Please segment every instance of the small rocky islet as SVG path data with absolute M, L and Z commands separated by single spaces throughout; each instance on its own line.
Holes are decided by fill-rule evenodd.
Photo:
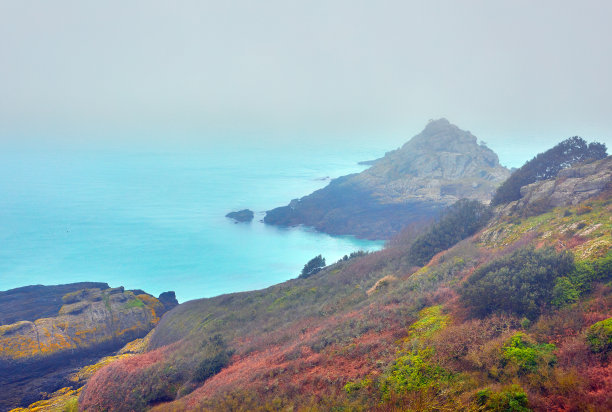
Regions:
M 248 209 L 244 209 L 242 210 L 236 211 L 226 214 L 226 217 L 232 219 L 237 223 L 243 223 L 250 222 L 252 221 L 254 217 L 254 213 L 252 210 Z

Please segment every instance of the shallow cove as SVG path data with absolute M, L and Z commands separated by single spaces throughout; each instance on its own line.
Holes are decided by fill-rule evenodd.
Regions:
M 301 147 L 290 149 L 265 148 L 241 150 L 220 148 L 179 153 L 134 151 L 126 152 L 63 151 L 59 152 L 5 151 L 0 156 L 0 290 L 34 284 L 57 284 L 81 281 L 98 281 L 128 288 L 139 288 L 155 294 L 175 289 L 179 301 L 265 287 L 297 276 L 305 262 L 321 253 L 330 263 L 357 249 L 377 250 L 383 243 L 344 237 L 333 237 L 304 228 L 277 228 L 260 223 L 265 211 L 327 185 L 328 179 L 363 170 L 358 161 L 379 156 L 380 152 L 369 149 L 324 150 L 320 148 Z M 255 210 L 255 219 L 250 223 L 237 224 L 224 216 L 227 212 L 246 208 Z

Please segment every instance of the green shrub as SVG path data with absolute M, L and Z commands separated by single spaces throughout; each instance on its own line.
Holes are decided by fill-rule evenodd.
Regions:
M 505 364 L 510 364 L 515 365 L 518 369 L 519 374 L 532 373 L 537 372 L 540 367 L 552 366 L 556 362 L 556 358 L 552 352 L 556 347 L 552 344 L 537 344 L 530 341 L 525 334 L 519 332 L 512 336 L 504 345 L 501 350 L 502 354 L 502 359 Z
M 422 266 L 428 263 L 431 258 L 436 254 L 449 248 L 460 241 L 472 235 L 487 224 L 492 215 L 490 208 L 475 200 L 461 199 L 451 206 L 445 213 L 437 223 L 433 224 L 429 230 L 417 238 L 411 246 L 408 254 L 411 261 L 416 265 Z
M 592 351 L 596 353 L 606 353 L 612 351 L 612 317 L 594 324 L 589 328 L 587 335 L 587 340 Z
M 432 352 L 431 348 L 416 352 L 412 352 L 401 356 L 396 359 L 391 367 L 390 371 L 382 382 L 381 389 L 384 397 L 389 397 L 390 393 L 400 394 L 429 387 L 434 387 L 449 380 L 453 375 L 444 369 L 436 365 L 429 362 Z
M 529 412 L 532 410 L 528 408 L 528 397 L 519 385 L 513 385 L 499 392 L 492 392 L 488 389 L 479 391 L 476 396 L 476 400 L 479 406 L 484 410 L 498 412 Z
M 507 256 L 502 257 L 491 262 L 476 270 L 468 279 L 460 290 L 461 299 L 473 308 L 474 313 L 479 316 L 484 316 L 497 312 L 511 313 L 533 319 L 537 317 L 543 307 L 551 301 L 553 289 L 557 278 L 570 274 L 575 268 L 572 254 L 568 252 L 557 253 L 551 248 L 537 251 L 532 248 L 523 248 Z
M 555 282 L 555 286 L 553 287 L 551 303 L 555 306 L 559 307 L 573 303 L 577 301 L 580 295 L 580 293 L 575 286 L 568 277 L 563 276 L 556 279 Z
M 196 368 L 192 379 L 197 382 L 203 382 L 215 375 L 228 365 L 232 352 L 229 351 L 226 344 L 220 335 L 215 335 L 204 342 L 202 351 L 205 355 Z

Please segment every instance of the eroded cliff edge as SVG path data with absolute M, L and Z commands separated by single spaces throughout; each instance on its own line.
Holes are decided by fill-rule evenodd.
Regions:
M 140 291 L 127 291 L 122 287 L 110 288 L 105 284 L 87 284 L 77 286 L 104 286 L 74 290 L 72 285 L 27 287 L 3 292 L 2 303 L 13 302 L 13 309 L 2 315 L 8 319 L 16 319 L 14 323 L 0 326 L 0 385 L 3 389 L 0 394 L 0 410 L 30 403 L 41 398 L 43 393 L 52 392 L 66 385 L 66 377 L 77 368 L 93 362 L 99 358 L 110 354 L 132 340 L 143 337 L 157 324 L 164 313 L 178 304 L 171 293 L 162 294 L 159 299 Z M 57 306 L 56 298 L 58 293 L 73 289 L 61 297 L 62 304 L 53 316 L 27 320 L 37 314 L 47 314 L 51 307 Z M 33 307 L 28 311 L 23 311 L 26 303 L 47 302 L 40 308 Z M 15 301 L 16 297 L 22 297 L 22 302 Z
M 461 198 L 476 199 L 488 204 L 498 185 L 510 175 L 510 171 L 499 164 L 498 156 L 468 131 L 461 130 L 444 118 L 428 123 L 423 131 L 398 149 L 388 153 L 363 172 L 334 179 L 328 186 L 302 198 L 292 200 L 289 205 L 268 211 L 264 219 L 265 223 L 284 226 L 306 225 L 327 233 L 337 235 L 353 235 L 364 238 L 379 239 L 388 239 L 411 222 L 421 221 L 438 213 L 441 209 L 454 203 Z

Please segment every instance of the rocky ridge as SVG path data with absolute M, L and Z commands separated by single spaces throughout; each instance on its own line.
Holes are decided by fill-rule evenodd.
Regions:
M 521 187 L 521 199 L 497 207 L 497 213 L 502 216 L 519 215 L 527 216 L 541 213 L 552 208 L 557 207 L 576 205 L 588 199 L 596 196 L 606 190 L 612 190 L 612 156 L 597 161 L 577 166 L 560 171 L 557 178 L 537 182 Z
M 172 292 L 164 294 L 163 301 L 145 293 L 136 293 L 119 288 L 95 288 L 81 289 L 67 293 L 62 298 L 62 305 L 54 316 L 30 320 L 19 320 L 10 324 L 0 326 L 0 384 L 4 389 L 0 395 L 0 410 L 36 401 L 41 391 L 50 392 L 62 387 L 69 373 L 73 370 L 111 353 L 132 340 L 143 337 L 157 324 L 164 313 L 178 304 Z M 5 296 L 26 296 L 23 291 L 28 290 L 41 296 L 45 295 L 45 288 L 49 288 L 49 296 L 57 292 L 57 287 L 38 286 L 33 289 L 19 288 L 18 293 L 4 292 Z M 12 316 L 26 315 L 17 304 L 16 311 Z
M 509 170 L 499 164 L 497 155 L 468 131 L 463 131 L 444 118 L 428 123 L 423 131 L 398 149 L 373 162 L 372 166 L 363 172 L 334 179 L 328 186 L 302 198 L 292 200 L 289 205 L 268 211 L 264 220 L 268 224 L 285 226 L 306 225 L 327 233 L 339 235 L 348 234 L 366 238 L 385 239 L 397 233 L 409 223 L 433 216 L 441 209 L 454 203 L 461 198 L 475 199 L 485 203 L 489 202 L 497 186 L 510 175 Z

